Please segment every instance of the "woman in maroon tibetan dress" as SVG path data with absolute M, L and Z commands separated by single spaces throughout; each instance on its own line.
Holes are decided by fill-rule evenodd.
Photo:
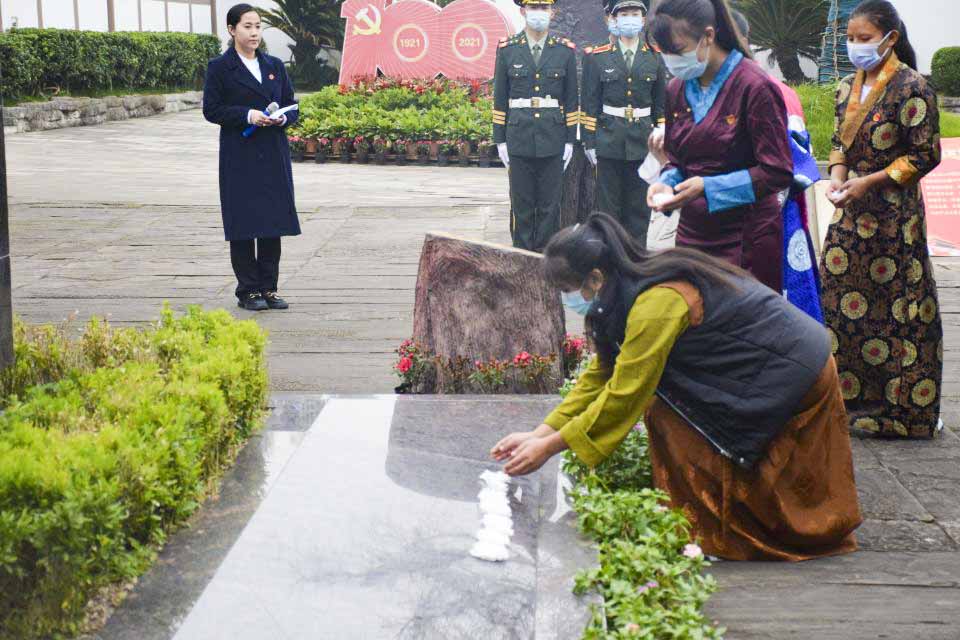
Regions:
M 725 0 L 678 1 L 662 0 L 651 20 L 649 32 L 674 77 L 667 90 L 665 150 L 669 161 L 656 185 L 650 188 L 648 199 L 652 208 L 663 211 L 681 210 L 676 245 L 696 248 L 744 268 L 775 291 L 782 292 L 783 231 L 781 195 L 785 195 L 793 180 L 793 160 L 787 137 L 787 112 L 781 93 L 765 72 L 755 63 L 733 23 Z

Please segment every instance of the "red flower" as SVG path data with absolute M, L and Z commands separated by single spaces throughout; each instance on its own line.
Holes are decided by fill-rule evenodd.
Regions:
M 528 352 L 524 351 L 515 356 L 514 360 L 514 364 L 522 367 L 526 367 L 530 364 L 532 360 L 532 356 Z
M 405 374 L 409 372 L 413 365 L 413 361 L 411 357 L 406 356 L 401 358 L 398 364 L 397 363 L 397 368 L 400 373 Z

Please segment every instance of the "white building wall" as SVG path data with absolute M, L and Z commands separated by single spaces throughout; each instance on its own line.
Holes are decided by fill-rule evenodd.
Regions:
M 930 74 L 932 58 L 938 49 L 949 46 L 960 46 L 960 0 L 892 0 L 907 28 L 912 43 L 917 52 L 919 72 L 926 74 Z

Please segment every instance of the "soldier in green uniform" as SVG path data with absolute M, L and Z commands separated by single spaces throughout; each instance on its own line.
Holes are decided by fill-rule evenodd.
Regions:
M 611 12 L 617 22 L 620 35 L 616 44 L 609 44 L 585 49 L 583 68 L 582 125 L 581 134 L 588 158 L 597 170 L 597 209 L 613 216 L 645 247 L 651 214 L 646 199 L 648 184 L 640 178 L 638 171 L 648 152 L 648 138 L 656 123 L 663 123 L 666 80 L 666 70 L 660 55 L 651 50 L 640 38 L 647 6 L 640 0 L 615 0 Z
M 571 159 L 580 119 L 576 54 L 572 41 L 549 34 L 549 24 L 554 12 L 554 0 L 516 0 L 527 23 L 524 31 L 499 43 L 495 72 L 493 124 L 495 142 L 502 160 L 509 171 L 511 206 L 511 233 L 514 247 L 541 252 L 560 225 L 560 205 L 563 173 Z

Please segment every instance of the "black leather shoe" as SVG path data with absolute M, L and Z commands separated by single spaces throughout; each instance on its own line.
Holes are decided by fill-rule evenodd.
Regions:
M 289 304 L 275 292 L 267 292 L 263 294 L 263 296 L 269 309 L 281 310 L 289 308 Z
M 268 304 L 260 293 L 249 293 L 238 301 L 238 306 L 249 311 L 263 311 L 269 309 Z

